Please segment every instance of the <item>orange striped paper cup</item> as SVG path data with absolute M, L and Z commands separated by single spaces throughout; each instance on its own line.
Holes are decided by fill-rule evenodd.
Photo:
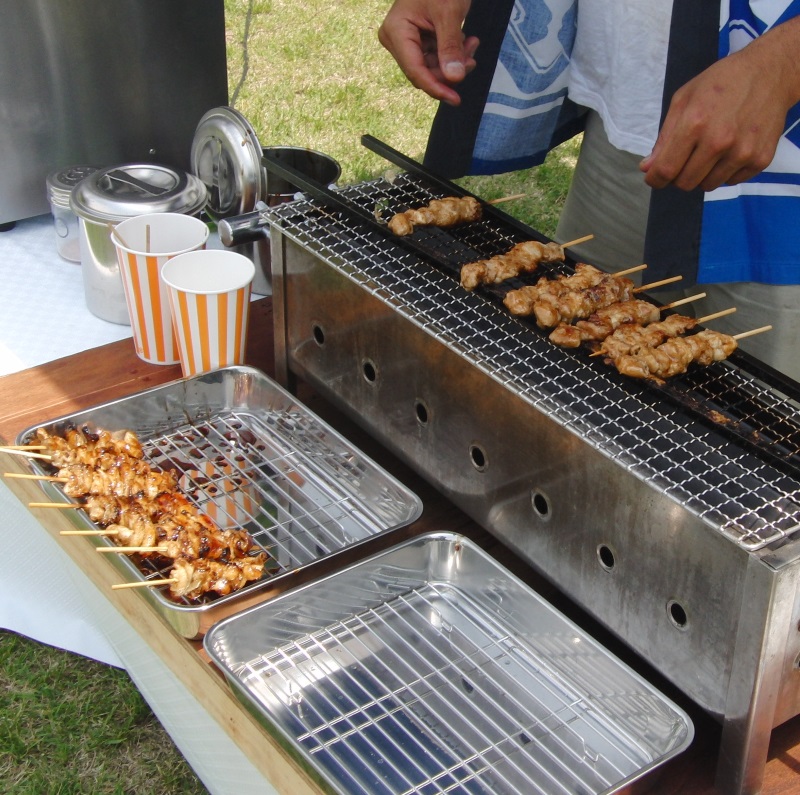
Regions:
M 133 335 L 136 353 L 142 360 L 155 364 L 173 364 L 179 361 L 178 348 L 174 333 L 167 289 L 160 278 L 161 269 L 168 260 L 177 255 L 204 248 L 209 235 L 208 225 L 196 217 L 175 213 L 158 213 L 132 217 L 117 224 L 111 236 L 116 249 Z
M 164 266 L 161 273 L 162 279 L 167 286 L 174 328 L 183 375 L 188 376 L 244 362 L 251 288 L 256 269 L 250 259 L 233 251 L 213 249 L 189 252 L 170 259 Z

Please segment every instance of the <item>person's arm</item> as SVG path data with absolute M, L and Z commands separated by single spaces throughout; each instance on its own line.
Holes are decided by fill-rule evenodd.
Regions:
M 470 0 L 395 0 L 378 32 L 379 41 L 393 56 L 411 83 L 431 96 L 452 105 L 458 105 L 461 99 L 452 86 L 461 81 L 475 66 L 474 55 L 479 40 L 474 37 L 464 38 L 462 26 L 470 5 Z
M 677 91 L 673 97 L 653 151 L 641 164 L 647 184 L 655 188 L 673 185 L 685 191 L 699 187 L 709 192 L 724 184 L 734 185 L 750 179 L 767 167 L 772 160 L 785 125 L 788 110 L 800 100 L 800 16 L 776 26 L 740 50 L 718 61 Z

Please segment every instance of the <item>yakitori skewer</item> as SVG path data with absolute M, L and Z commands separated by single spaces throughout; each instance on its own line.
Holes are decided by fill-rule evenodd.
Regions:
M 590 356 L 616 356 L 633 353 L 645 347 L 652 347 L 671 337 L 678 336 L 704 323 L 735 312 L 737 308 L 733 307 L 699 318 L 693 318 L 681 315 L 671 315 L 662 320 L 643 325 L 628 323 L 620 325 L 601 341 L 598 349 Z M 661 307 L 662 310 L 686 303 L 690 299 L 683 299 Z M 704 292 L 698 296 L 694 296 L 691 300 L 704 296 Z
M 723 333 L 705 329 L 693 335 L 682 337 L 673 337 L 654 347 L 646 347 L 634 354 L 626 354 L 615 357 L 609 356 L 606 361 L 612 362 L 620 373 L 629 377 L 646 379 L 661 382 L 668 378 L 686 371 L 691 363 L 706 365 L 726 359 L 738 346 L 738 340 L 771 330 L 772 326 L 767 325 L 762 327 L 731 336 Z
M 591 234 L 562 244 L 554 242 L 544 243 L 533 240 L 523 241 L 514 245 L 510 250 L 492 257 L 463 265 L 460 272 L 460 283 L 463 288 L 471 291 L 482 285 L 498 284 L 521 274 L 534 272 L 542 262 L 564 261 L 565 249 L 594 238 Z
M 649 328 L 655 324 L 667 325 L 665 332 L 670 336 L 680 333 L 697 324 L 693 319 L 660 321 L 663 309 L 705 297 L 705 292 L 698 295 L 676 301 L 666 307 L 660 307 L 648 301 L 634 298 L 622 301 L 600 308 L 585 319 L 580 319 L 575 324 L 561 323 L 550 333 L 549 338 L 553 343 L 565 348 L 577 348 L 584 342 L 601 342 L 621 328 L 628 329 L 632 327 L 639 329 Z M 648 334 L 657 340 L 655 328 Z

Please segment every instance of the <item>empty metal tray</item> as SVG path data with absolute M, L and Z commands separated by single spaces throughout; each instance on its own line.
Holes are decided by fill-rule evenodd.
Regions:
M 176 602 L 167 595 L 167 586 L 139 589 L 151 597 L 173 626 L 186 638 L 196 637 L 222 616 L 221 607 L 247 596 L 308 565 L 330 557 L 415 520 L 422 511 L 421 500 L 258 369 L 237 366 L 183 379 L 28 429 L 19 436 L 19 443 L 29 442 L 38 426 L 59 434 L 72 427 L 132 430 L 140 437 L 148 462 L 163 469 L 174 468 L 181 474 L 180 489 L 222 528 L 244 527 L 270 556 L 263 578 L 225 597 L 206 596 L 196 602 Z M 129 580 L 169 577 L 170 565 L 158 567 L 149 560 L 136 561 L 124 555 L 112 555 L 113 560 Z M 70 513 L 77 527 L 95 527 L 83 510 Z M 42 484 L 54 499 L 67 499 L 57 484 Z M 88 538 L 94 545 L 114 545 L 105 538 Z M 46 470 L 31 458 L 32 468 L 42 474 Z
M 241 697 L 325 790 L 346 795 L 462 793 L 491 795 L 616 793 L 688 746 L 694 731 L 687 715 L 466 538 L 454 533 L 424 535 L 217 623 L 206 634 L 203 645 Z

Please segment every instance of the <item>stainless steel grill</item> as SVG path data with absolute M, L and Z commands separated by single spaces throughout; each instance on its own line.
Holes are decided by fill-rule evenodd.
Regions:
M 520 281 L 468 294 L 457 283 L 461 263 L 503 252 L 518 240 L 543 237 L 489 206 L 481 222 L 447 230 L 427 230 L 410 241 L 398 240 L 372 222 L 376 213 L 385 215 L 462 191 L 407 171 L 390 180 L 379 179 L 270 210 L 278 380 L 306 379 L 641 655 L 724 725 L 720 786 L 729 793 L 757 793 L 772 727 L 800 712 L 796 659 L 800 659 L 798 580 L 800 573 L 800 386 L 742 352 L 659 386 L 624 378 L 585 351 L 557 349 L 535 325 L 508 315 L 499 299 Z M 542 271 L 569 272 L 575 265 L 570 260 Z
M 768 387 L 746 369 L 748 358 L 740 355 L 663 388 L 632 382 L 583 352 L 558 349 L 529 322 L 511 317 L 497 303 L 463 292 L 453 280 L 461 264 L 502 252 L 520 239 L 518 229 L 498 227 L 493 218 L 459 230 L 427 230 L 421 248 L 440 253 L 439 267 L 424 267 L 413 253 L 387 247 L 385 237 L 367 228 L 354 230 L 350 219 L 301 203 L 272 214 L 281 231 L 337 266 L 341 272 L 524 399 L 634 473 L 674 497 L 748 550 L 757 550 L 800 531 L 800 498 L 795 468 L 800 468 L 800 425 L 798 403 Z M 425 204 L 437 195 L 405 173 L 390 183 L 383 180 L 348 187 L 341 192 L 345 199 L 368 212 L 385 205 L 395 210 Z M 721 418 L 710 428 L 695 415 L 710 417 L 714 410 Z M 569 272 L 572 262 L 550 266 L 552 272 Z M 521 282 L 514 280 L 491 293 L 501 295 Z M 462 247 L 449 245 L 452 240 L 466 244 Z

